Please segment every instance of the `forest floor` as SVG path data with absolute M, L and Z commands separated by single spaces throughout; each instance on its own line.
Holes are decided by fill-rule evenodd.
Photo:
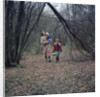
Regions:
M 14 68 L 6 68 L 5 71 L 5 86 L 6 96 L 19 96 L 34 95 L 38 95 L 53 94 L 72 93 L 92 92 L 96 91 L 95 90 L 95 62 L 91 60 L 81 61 L 74 62 L 69 60 L 69 56 L 66 53 L 68 52 L 63 52 L 60 57 L 60 62 L 56 63 L 55 61 L 55 57 L 53 55 L 52 60 L 52 62 L 48 63 L 45 62 L 43 55 L 38 56 L 34 57 L 30 56 L 24 56 L 21 60 L 20 64 L 24 65 L 23 66 L 23 68 L 18 67 Z

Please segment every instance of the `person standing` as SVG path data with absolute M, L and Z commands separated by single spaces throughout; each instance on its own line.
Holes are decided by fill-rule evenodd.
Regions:
M 47 62 L 51 62 L 51 46 L 49 42 L 50 41 L 52 40 L 48 40 L 46 39 L 47 37 L 46 33 L 47 32 L 43 31 L 41 33 L 41 42 L 43 45 L 43 53 L 45 57 L 46 62 L 49 61 Z
M 59 60 L 60 54 L 62 51 L 61 43 L 60 43 L 58 38 L 56 38 L 53 48 L 53 52 L 55 53 L 56 57 L 56 62 L 60 61 Z

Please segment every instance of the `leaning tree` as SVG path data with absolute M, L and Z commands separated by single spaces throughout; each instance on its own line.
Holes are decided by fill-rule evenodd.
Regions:
M 47 3 L 28 2 L 20 1 L 22 2 L 12 1 L 8 1 L 6 0 L 5 5 L 5 63 L 7 67 L 13 66 L 17 66 L 19 63 L 21 57 L 26 48 L 28 47 L 30 38 L 32 34 L 35 34 L 35 29 L 36 29 L 41 15 L 44 9 L 46 3 L 48 5 L 57 17 L 59 21 L 59 23 L 55 29 L 62 27 L 64 32 L 66 32 L 62 35 L 60 33 L 60 36 L 63 36 L 64 39 L 68 40 L 71 44 L 71 48 L 77 48 L 82 54 L 92 56 L 92 58 L 95 58 L 95 7 L 92 5 L 87 6 L 83 5 L 71 5 L 66 7 L 64 11 L 66 11 L 63 13 L 67 15 L 62 16 L 51 3 L 45 2 Z M 86 53 L 83 52 L 85 51 Z M 66 9 L 67 7 L 67 11 Z M 67 16 L 67 19 L 66 17 Z

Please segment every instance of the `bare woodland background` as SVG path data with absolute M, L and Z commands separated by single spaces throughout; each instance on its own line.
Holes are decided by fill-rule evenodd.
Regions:
M 16 96 L 37 95 L 52 94 L 73 93 L 90 92 L 94 92 L 95 90 L 95 6 L 93 5 L 70 4 L 61 3 L 37 2 L 11 1 L 5 0 L 5 32 L 4 34 L 5 42 L 5 90 L 6 96 Z M 63 50 L 60 56 L 60 62 L 56 63 L 55 63 L 54 59 L 56 58 L 52 57 L 52 62 L 50 63 L 46 63 L 43 56 L 42 51 L 42 44 L 40 43 L 41 31 L 43 30 L 49 32 L 52 39 L 53 40 L 51 44 L 53 48 L 53 46 L 55 39 L 55 38 L 59 38 L 62 45 Z
M 87 5 L 67 4 L 53 4 L 47 3 L 27 2 L 23 2 L 9 1 L 11 2 L 6 1 L 5 4 L 5 63 L 7 67 L 14 65 L 15 66 L 19 63 L 22 55 L 26 52 L 34 54 L 39 54 L 41 53 L 40 36 L 40 32 L 43 30 L 47 30 L 45 31 L 50 32 L 50 34 L 53 40 L 53 42 L 57 36 L 60 40 L 63 46 L 65 46 L 70 49 L 70 55 L 73 56 L 75 55 L 73 51 L 79 50 L 81 54 L 90 57 L 95 58 L 95 6 L 93 5 Z M 45 10 L 45 6 L 47 7 L 48 5 L 49 11 L 51 8 L 52 12 L 51 10 L 50 12 Z M 60 5 L 60 10 L 56 10 L 57 5 L 59 7 Z

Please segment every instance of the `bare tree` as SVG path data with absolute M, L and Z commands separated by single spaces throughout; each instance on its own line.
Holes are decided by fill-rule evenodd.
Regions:
M 15 65 L 19 64 L 20 59 L 23 52 L 27 46 L 29 38 L 31 34 L 32 32 L 33 34 L 34 29 L 37 24 L 39 20 L 43 10 L 45 6 L 45 3 L 39 3 L 23 2 L 24 1 L 18 2 L 10 1 L 6 1 L 5 4 L 6 8 L 5 9 L 5 30 L 6 28 L 5 33 L 5 56 L 6 66 L 10 66 L 12 65 L 17 66 Z M 41 9 L 38 9 L 39 8 Z
M 72 13 L 73 13 L 70 21 L 64 19 L 60 14 L 54 7 L 52 4 L 48 3 L 47 3 L 48 5 L 52 10 L 58 18 L 59 20 L 62 24 L 63 25 L 67 35 L 67 38 L 68 36 L 70 40 L 75 46 L 76 44 L 76 46 L 82 53 L 82 50 L 85 50 L 91 57 L 92 55 L 93 60 L 95 57 L 95 52 L 94 47 L 95 49 L 94 45 L 95 41 L 94 40 L 95 27 L 94 24 L 95 26 L 94 21 L 95 21 L 94 16 L 95 11 L 94 6 L 90 5 L 92 6 L 87 6 L 86 7 L 79 5 L 76 5 L 72 6 Z M 87 24 L 85 23 L 84 28 L 83 27 L 82 23 L 84 22 L 82 21 L 86 22 L 89 22 L 90 24 L 89 29 L 88 28 L 89 27 L 85 27 L 89 24 L 85 25 Z M 91 18 L 93 18 L 92 20 L 88 15 L 90 14 L 94 17 Z M 88 39 L 90 38 L 92 41 L 92 42 L 91 44 L 90 40 L 88 44 Z M 83 30 L 87 28 L 88 30 L 85 30 L 89 32 L 86 32 L 85 31 Z M 88 16 L 88 19 L 91 19 L 89 20 L 85 20 L 87 21 L 84 20 L 87 19 Z M 89 31 L 90 28 L 91 26 L 91 31 Z M 88 36 L 87 39 L 85 36 Z M 90 45 L 92 44 L 93 42 L 93 46 Z M 78 15 L 76 14 L 78 11 Z M 89 21 L 91 20 L 92 21 L 91 22 Z M 88 7 L 90 8 L 85 8 Z M 82 29 L 83 31 L 81 31 Z M 84 32 L 86 33 L 84 34 Z M 84 35 L 84 37 L 82 36 Z M 83 17 L 80 17 L 81 16 Z

